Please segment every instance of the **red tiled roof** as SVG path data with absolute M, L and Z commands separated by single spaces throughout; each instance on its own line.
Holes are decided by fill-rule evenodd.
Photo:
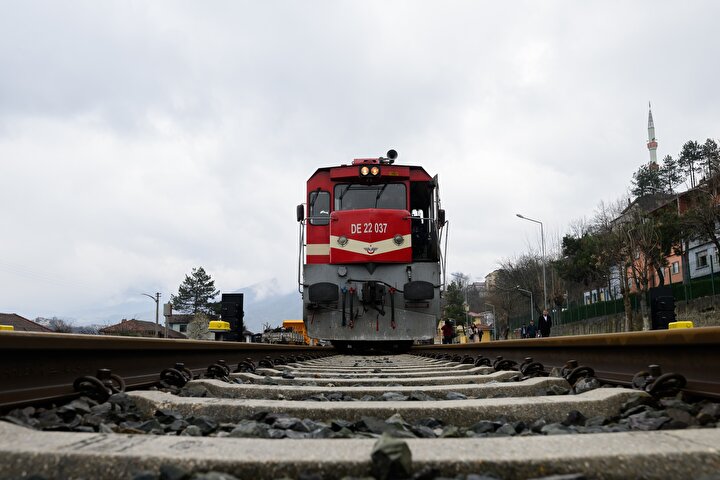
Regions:
M 15 331 L 45 332 L 53 332 L 53 330 L 13 313 L 13 314 L 0 313 L 0 325 L 9 325 L 13 326 Z
M 168 324 L 189 324 L 193 319 L 195 315 L 193 314 L 175 314 L 167 316 Z
M 152 322 L 132 319 L 130 320 L 122 320 L 120 323 L 103 328 L 99 330 L 99 334 L 110 335 L 126 335 L 150 337 L 155 337 L 156 322 Z M 168 328 L 168 338 L 188 338 L 183 334 Z M 164 337 L 165 331 L 164 324 L 159 326 L 160 335 Z

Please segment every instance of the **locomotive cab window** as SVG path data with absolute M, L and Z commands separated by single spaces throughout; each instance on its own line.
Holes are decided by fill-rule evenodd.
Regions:
M 406 189 L 404 184 L 396 183 L 390 183 L 386 184 L 342 184 L 335 186 L 334 192 L 335 210 L 350 210 L 374 208 L 379 209 L 390 209 L 403 210 L 407 209 Z
M 309 221 L 311 225 L 329 225 L 330 205 L 330 194 L 326 191 L 318 191 L 310 192 L 309 201 Z
M 410 204 L 412 219 L 412 249 L 414 261 L 436 261 L 438 258 L 438 242 L 435 225 L 430 220 L 430 214 L 432 210 L 432 194 L 433 188 L 429 182 L 410 182 Z

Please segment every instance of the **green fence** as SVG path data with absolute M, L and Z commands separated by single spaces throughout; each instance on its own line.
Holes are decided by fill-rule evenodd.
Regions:
M 580 321 L 596 317 L 616 314 L 624 312 L 623 298 L 615 300 L 596 302 L 592 304 L 583 305 L 571 300 L 569 308 L 555 309 L 551 313 L 554 325 L 561 325 Z M 687 301 L 703 297 L 720 294 L 720 275 L 714 274 L 694 279 L 687 284 L 677 283 L 671 285 L 676 302 Z M 527 325 L 530 320 L 526 314 L 509 318 L 509 327 L 511 331 L 520 328 L 523 324 Z M 640 311 L 640 304 L 637 294 L 630 294 L 631 308 L 635 311 Z M 533 319 L 537 320 L 537 316 Z

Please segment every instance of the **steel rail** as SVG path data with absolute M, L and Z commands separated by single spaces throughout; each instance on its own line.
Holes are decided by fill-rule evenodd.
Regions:
M 720 398 L 720 327 L 662 330 L 643 332 L 555 337 L 537 339 L 509 340 L 481 343 L 442 345 L 420 345 L 413 347 L 412 353 L 464 355 L 476 356 L 483 355 L 493 361 L 498 355 L 521 363 L 527 356 L 549 368 L 556 367 L 561 368 L 570 360 L 577 360 L 579 364 L 594 368 L 597 378 L 611 383 L 630 385 L 635 374 L 648 369 L 649 365 L 660 365 L 664 373 L 679 373 L 687 379 L 686 392 L 705 397 Z
M 159 381 L 161 371 L 181 362 L 194 373 L 205 371 L 209 365 L 224 359 L 232 369 L 240 362 L 249 358 L 256 363 L 269 356 L 273 359 L 283 355 L 289 356 L 332 353 L 332 348 L 311 346 L 180 340 L 148 338 L 24 332 L 0 332 L 0 410 L 12 406 L 58 400 L 76 395 L 73 384 L 79 376 L 95 376 L 98 369 L 109 369 L 124 380 L 128 388 L 146 387 Z

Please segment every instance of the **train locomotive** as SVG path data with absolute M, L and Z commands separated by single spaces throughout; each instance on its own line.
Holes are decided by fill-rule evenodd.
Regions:
M 413 342 L 432 341 L 437 331 L 440 309 L 440 299 L 445 277 L 444 256 L 441 246 L 446 223 L 444 210 L 440 208 L 438 176 L 431 177 L 421 166 L 395 165 L 397 153 L 390 149 L 386 157 L 353 159 L 352 164 L 320 168 L 307 180 L 306 203 L 297 206 L 297 219 L 300 225 L 298 272 L 299 289 L 303 299 L 303 320 L 310 337 L 329 341 L 340 351 L 369 349 L 401 351 L 409 349 Z

